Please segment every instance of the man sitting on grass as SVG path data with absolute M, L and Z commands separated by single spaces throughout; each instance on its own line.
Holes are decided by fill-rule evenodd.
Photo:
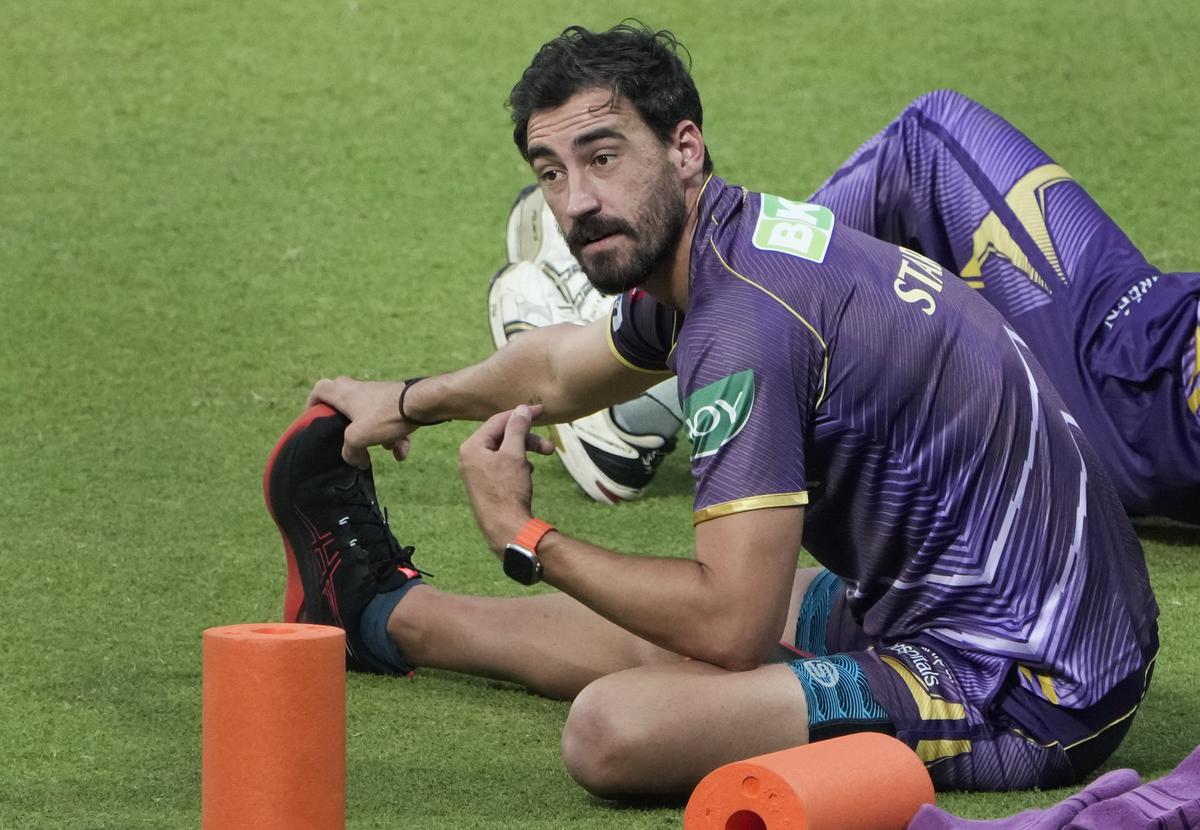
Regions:
M 938 788 L 993 789 L 1061 786 L 1076 782 L 1104 761 L 1124 737 L 1146 689 L 1157 649 L 1156 611 L 1139 544 L 1099 458 L 1026 342 L 977 291 L 927 257 L 851 229 L 826 208 L 734 187 L 715 176 L 703 139 L 701 102 L 670 34 L 620 26 L 600 34 L 573 27 L 543 47 L 511 94 L 515 136 L 576 259 L 598 290 L 621 295 L 608 318 L 586 326 L 549 326 L 526 331 L 481 363 L 445 375 L 394 383 L 322 380 L 312 390 L 309 410 L 284 434 L 267 465 L 266 496 L 290 557 L 285 618 L 344 627 L 350 668 L 404 674 L 421 665 L 510 680 L 545 695 L 573 700 L 561 743 L 573 778 L 597 795 L 686 794 L 704 774 L 727 762 L 856 730 L 895 733 L 925 761 Z M 534 517 L 528 451 L 551 452 L 530 424 L 568 421 L 641 393 L 668 373 L 677 375 L 695 479 L 693 558 L 635 557 L 588 544 Z M 449 418 L 485 420 L 461 448 L 460 469 L 482 533 L 510 576 L 527 585 L 543 579 L 559 592 L 519 598 L 481 598 L 445 593 L 424 582 L 377 507 L 366 448 L 381 444 L 403 459 L 413 430 Z M 772 663 L 780 638 L 809 655 Z M 795 568 L 802 544 L 825 568 Z

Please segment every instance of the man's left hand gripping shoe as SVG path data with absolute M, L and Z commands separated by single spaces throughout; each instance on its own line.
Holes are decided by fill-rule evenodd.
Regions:
M 342 460 L 343 433 L 350 420 L 326 405 L 312 406 L 287 428 L 270 455 L 264 473 L 263 487 L 267 506 L 282 536 L 287 558 L 287 584 L 284 603 L 284 621 L 340 626 L 346 633 L 347 669 L 394 674 L 396 670 L 371 657 L 361 636 L 360 619 L 365 608 L 378 593 L 396 590 L 422 574 L 412 563 L 413 547 L 402 547 L 390 532 L 386 514 L 379 510 L 371 469 L 358 469 Z

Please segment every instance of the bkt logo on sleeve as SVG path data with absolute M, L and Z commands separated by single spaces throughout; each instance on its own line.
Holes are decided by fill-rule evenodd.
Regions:
M 683 401 L 685 420 L 684 424 L 692 445 L 692 460 L 712 455 L 737 435 L 745 425 L 753 408 L 755 387 L 753 371 L 748 369 L 720 379 L 694 392 Z

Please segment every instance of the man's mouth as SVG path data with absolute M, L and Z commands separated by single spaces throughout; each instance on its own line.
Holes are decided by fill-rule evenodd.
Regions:
M 582 249 L 590 251 L 602 249 L 616 240 L 620 235 L 620 231 L 591 237 L 582 245 Z

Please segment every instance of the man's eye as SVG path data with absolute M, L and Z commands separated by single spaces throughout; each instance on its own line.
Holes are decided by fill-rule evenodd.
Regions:
M 557 180 L 559 171 L 554 169 L 546 169 L 540 174 L 539 178 L 546 183 L 551 183 Z
M 594 159 L 594 163 L 598 166 L 607 166 L 611 160 L 612 156 L 609 154 L 602 153 L 597 155 Z

